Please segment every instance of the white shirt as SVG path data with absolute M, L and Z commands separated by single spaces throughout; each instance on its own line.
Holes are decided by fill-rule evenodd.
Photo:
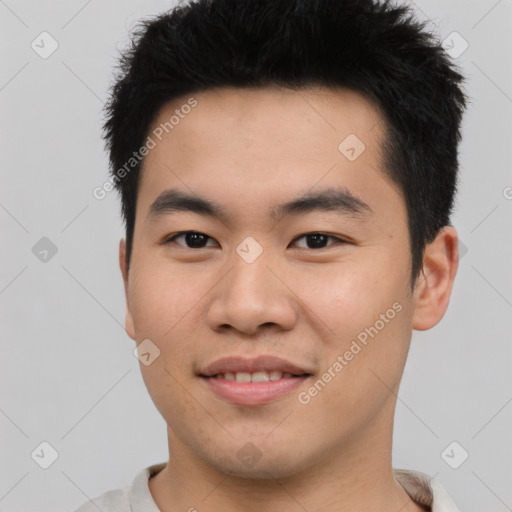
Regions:
M 131 485 L 118 489 L 109 491 L 81 505 L 75 512 L 98 512 L 98 508 L 103 512 L 160 512 L 151 494 L 148 483 L 149 479 L 163 469 L 168 463 L 164 462 L 147 467 L 137 473 Z M 394 476 L 414 502 L 431 508 L 431 512 L 459 512 L 456 506 L 441 484 L 436 480 L 421 472 L 401 469 L 393 469 Z

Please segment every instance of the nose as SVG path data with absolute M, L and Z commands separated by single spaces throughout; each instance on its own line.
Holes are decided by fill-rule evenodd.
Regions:
M 211 329 L 218 332 L 231 328 L 248 335 L 253 335 L 260 329 L 271 326 L 278 330 L 291 330 L 297 322 L 299 306 L 293 291 L 289 288 L 285 273 L 275 262 L 270 261 L 265 252 L 250 264 L 237 254 L 229 261 L 232 265 L 229 271 L 214 290 L 214 299 L 209 303 L 208 322 Z

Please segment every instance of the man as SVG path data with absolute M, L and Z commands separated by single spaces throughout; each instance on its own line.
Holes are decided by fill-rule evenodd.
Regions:
M 168 425 L 169 460 L 140 470 L 131 486 L 104 494 L 81 507 L 78 512 L 159 511 L 315 511 L 445 512 L 457 510 L 441 484 L 420 472 L 391 468 L 393 421 L 397 394 L 413 331 L 435 327 L 446 311 L 458 263 L 457 233 L 450 223 L 458 165 L 459 127 L 467 99 L 459 86 L 463 80 L 440 46 L 410 14 L 408 8 L 370 0 L 196 0 L 143 23 L 122 63 L 108 106 L 105 133 L 112 166 L 111 183 L 121 194 L 127 237 L 120 242 L 119 258 L 127 302 L 126 331 L 137 344 L 143 378 L 153 401 Z

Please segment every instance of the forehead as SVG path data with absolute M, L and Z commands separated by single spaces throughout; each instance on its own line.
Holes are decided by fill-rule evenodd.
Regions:
M 214 145 L 225 140 L 226 134 L 235 142 L 245 141 L 244 149 L 249 149 L 250 143 L 258 141 L 280 143 L 283 151 L 291 144 L 294 152 L 312 153 L 315 148 L 324 152 L 328 143 L 334 142 L 334 149 L 338 151 L 338 144 L 346 135 L 353 134 L 372 143 L 368 138 L 383 136 L 384 123 L 378 105 L 357 92 L 349 89 L 331 89 L 323 87 L 311 87 L 301 90 L 293 90 L 275 86 L 261 88 L 242 88 L 224 87 L 211 89 L 193 95 L 195 106 L 191 108 L 187 107 L 192 97 L 183 97 L 172 101 L 162 107 L 150 130 L 163 129 L 162 138 L 166 140 L 174 139 L 183 150 L 201 147 L 212 149 Z M 169 126 L 170 117 L 174 117 L 173 126 Z M 325 140 L 325 144 L 319 144 L 319 139 Z M 297 147 L 298 140 L 302 142 L 301 147 Z M 229 147 L 233 152 L 236 147 Z
M 343 186 L 351 190 L 355 196 L 361 197 L 362 193 L 382 191 L 382 182 L 387 179 L 382 171 L 381 158 L 381 145 L 385 130 L 385 124 L 377 106 L 358 92 L 346 89 L 309 88 L 297 91 L 276 87 L 245 89 L 225 87 L 205 91 L 173 100 L 161 108 L 148 133 L 157 143 L 145 158 L 139 189 L 138 210 L 149 211 L 152 202 L 165 189 L 179 187 L 185 192 L 226 199 L 247 210 L 268 200 L 273 196 L 282 203 L 288 198 L 302 195 L 316 186 L 329 187 Z

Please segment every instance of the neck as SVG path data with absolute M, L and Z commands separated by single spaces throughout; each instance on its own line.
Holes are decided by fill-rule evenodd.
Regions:
M 168 428 L 170 461 L 164 469 L 149 482 L 150 491 L 161 512 L 194 511 L 224 512 L 225 510 L 251 512 L 295 512 L 302 509 L 311 512 L 330 510 L 342 512 L 350 511 L 367 512 L 378 510 L 382 512 L 420 512 L 426 509 L 414 503 L 394 477 L 391 462 L 392 421 L 388 421 L 386 430 L 381 424 L 353 436 L 349 443 L 330 449 L 328 454 L 318 457 L 315 464 L 284 478 L 273 478 L 269 467 L 268 478 L 243 478 L 220 472 L 200 459 L 184 445 L 172 430 Z

